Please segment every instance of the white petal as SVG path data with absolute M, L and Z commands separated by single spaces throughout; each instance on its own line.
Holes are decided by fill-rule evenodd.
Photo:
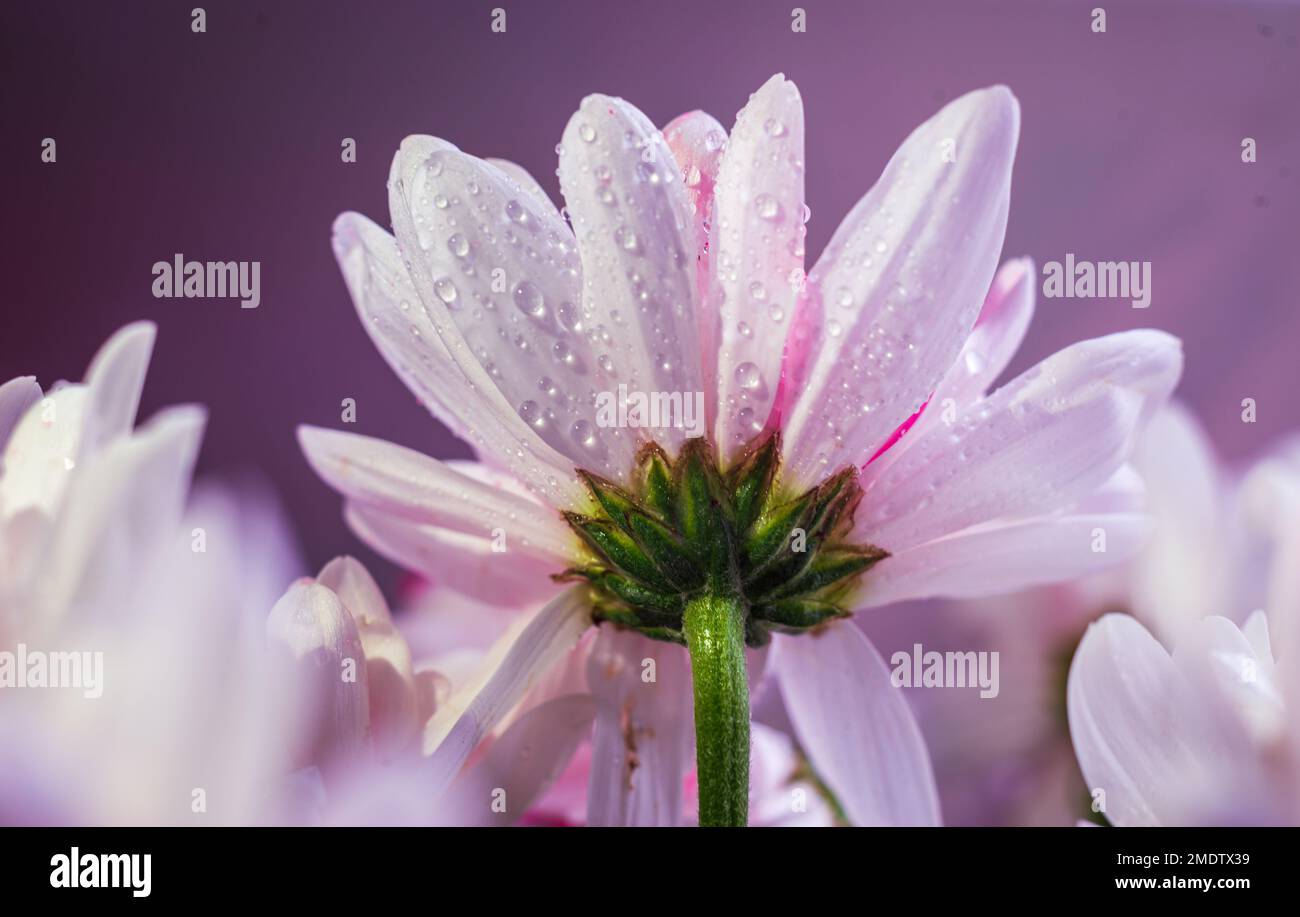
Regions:
M 1271 648 L 1271 643 L 1266 613 L 1262 610 L 1256 610 L 1249 615 L 1241 630 L 1258 658 L 1272 662 L 1275 658 Z
M 303 699 L 302 709 L 310 712 L 291 742 L 295 766 L 335 766 L 363 753 L 368 740 L 369 720 L 368 682 L 361 640 L 352 617 L 333 590 L 309 580 L 300 580 L 291 587 L 272 609 L 266 623 L 267 639 L 283 656 L 283 664 L 292 675 L 292 690 Z
M 952 425 L 936 426 L 912 442 L 905 452 L 870 484 L 855 520 L 855 532 L 863 539 L 895 553 L 967 527 L 1004 517 L 1033 515 L 1066 508 L 1106 482 L 1121 467 L 1131 449 L 1141 417 L 1151 405 L 1166 400 L 1182 368 L 1178 339 L 1157 331 L 1131 331 L 1079 343 L 1057 353 L 958 415 Z
M 496 168 L 428 138 L 408 137 L 394 159 L 390 180 L 390 205 L 397 238 L 424 307 L 415 327 L 439 335 L 451 357 L 481 396 L 491 398 L 497 412 L 515 414 L 511 424 L 520 439 L 538 438 L 573 465 L 588 467 L 614 479 L 627 474 L 636 445 L 628 430 L 597 428 L 596 395 L 616 389 L 616 378 L 601 358 L 598 332 L 581 314 L 583 276 L 573 235 L 566 224 Z
M 663 134 L 685 184 L 693 224 L 696 267 L 696 325 L 709 430 L 713 428 L 717 412 L 718 393 L 716 384 L 719 340 L 721 335 L 718 297 L 713 289 L 710 244 L 715 205 L 715 187 L 727 138 L 725 129 L 711 116 L 701 111 L 692 111 L 678 117 L 664 127 Z
M 407 745 L 414 736 L 420 723 L 415 682 L 410 650 L 405 640 L 395 626 L 388 607 L 378 586 L 363 565 L 353 558 L 344 556 L 334 559 L 321 570 L 316 580 L 335 594 L 349 612 L 356 627 L 364 655 L 369 699 L 369 719 L 373 742 L 383 757 L 391 757 Z
M 793 321 L 797 298 L 804 286 L 804 123 L 802 101 L 794 84 L 777 74 L 761 87 L 739 114 L 722 159 L 715 196 L 715 216 L 712 230 L 713 260 L 721 295 L 721 346 L 718 363 L 719 408 L 715 439 L 725 459 L 763 430 L 774 403 L 787 331 Z
M 60 613 L 72 607 L 94 608 L 96 603 L 85 600 L 92 595 L 105 599 L 140 575 L 140 562 L 160 539 L 173 537 L 182 513 L 206 418 L 204 410 L 196 406 L 175 406 L 160 411 L 131 436 L 111 441 L 89 464 L 73 476 L 63 505 L 55 521 L 33 603 L 46 624 L 53 627 Z
M 1140 513 L 1050 516 L 974 528 L 906 550 L 882 560 L 866 574 L 858 604 L 874 606 L 907 599 L 931 597 L 973 598 L 1008 593 L 1031 586 L 1068 580 L 1108 568 L 1133 555 L 1151 535 L 1151 517 Z
M 1231 612 L 1234 600 L 1228 562 L 1233 546 L 1230 535 L 1231 518 L 1225 507 L 1226 483 L 1221 477 L 1213 448 L 1194 417 L 1182 406 L 1172 403 L 1153 417 L 1137 441 L 1132 462 L 1146 483 L 1148 509 L 1156 520 L 1155 537 L 1133 572 L 1131 611 L 1161 639 L 1174 645 L 1185 629 L 1209 615 Z
M 570 695 L 551 700 L 528 711 L 489 747 L 482 760 L 471 766 L 452 786 L 444 798 L 439 817 L 441 823 L 457 825 L 507 825 L 515 823 L 562 773 L 579 745 L 590 733 L 594 712 L 593 699 L 580 695 Z
M 539 440 L 503 398 L 475 361 L 456 360 L 443 342 L 443 336 L 459 340 L 459 332 L 442 311 L 435 309 L 428 313 L 443 319 L 435 329 L 404 265 L 395 240 L 373 222 L 357 214 L 345 213 L 335 221 L 333 247 L 363 325 L 387 362 L 422 403 L 457 436 L 471 443 L 483 458 L 505 468 L 555 505 L 569 505 L 568 500 L 581 497 L 581 491 L 571 480 L 571 463 Z M 456 352 L 465 350 L 462 340 Z
M 1034 309 L 1034 271 L 1032 259 L 1024 258 L 1007 262 L 999 270 L 986 297 L 975 326 L 954 363 L 930 399 L 924 411 L 896 443 L 886 444 L 884 453 L 873 457 L 864 471 L 864 480 L 873 479 L 881 474 L 901 456 L 911 444 L 937 425 L 949 423 L 954 413 L 984 396 L 987 389 L 1003 372 L 1018 348 L 1028 328 Z
M 523 192 L 530 195 L 541 207 L 559 218 L 559 210 L 546 192 L 533 176 L 521 166 L 508 160 L 493 158 L 489 158 L 484 161 L 499 170 Z
M 1193 693 L 1164 648 L 1135 620 L 1125 615 L 1109 614 L 1090 626 L 1074 656 L 1068 680 L 1067 701 L 1070 729 L 1079 764 L 1091 792 L 1103 791 L 1105 817 L 1115 826 L 1172 825 L 1193 821 L 1193 813 L 1215 805 L 1204 801 L 1231 792 L 1231 780 L 1220 779 L 1226 763 L 1234 756 L 1221 740 L 1223 724 L 1207 720 L 1205 709 L 1197 709 Z
M 299 441 L 313 469 L 332 487 L 349 498 L 352 503 L 408 522 L 430 525 L 484 538 L 493 538 L 499 530 L 508 549 L 542 560 L 551 565 L 566 563 L 576 548 L 575 538 L 554 510 L 520 496 L 469 477 L 443 463 L 415 451 L 377 439 L 345 432 L 305 426 L 298 428 Z
M 1003 86 L 965 94 L 914 131 L 891 160 L 879 181 L 844 220 L 809 276 L 811 345 L 805 366 L 792 365 L 792 398 L 785 420 L 785 448 L 793 474 L 811 480 L 847 463 L 863 464 L 930 395 L 952 365 L 973 325 L 995 270 L 1004 234 L 1009 198 L 1011 169 L 1019 128 L 1019 104 Z
M 958 404 L 968 403 L 983 395 L 1007 367 L 1023 340 L 1034 313 L 1036 275 L 1032 258 L 1020 258 L 1006 263 L 999 270 L 986 297 L 975 326 L 963 347 L 958 359 L 938 389 L 945 396 L 954 398 Z
M 1219 616 L 1209 616 L 1187 626 L 1173 653 L 1174 662 L 1197 692 L 1198 703 L 1214 709 L 1216 716 L 1235 720 L 1240 728 L 1241 745 L 1247 744 L 1248 738 L 1260 747 L 1270 747 L 1283 738 L 1287 713 L 1272 657 L 1259 655 L 1245 634 L 1229 619 Z M 1268 642 L 1266 627 L 1262 641 Z
M 812 634 L 774 637 L 772 666 L 777 672 L 782 692 L 796 735 L 818 774 L 825 780 L 855 826 L 939 825 L 940 819 L 937 791 L 929 758 L 922 735 L 901 688 L 892 685 L 889 668 L 862 632 L 850 622 L 840 621 Z
M 449 784 L 478 744 L 552 665 L 564 657 L 592 623 L 590 606 L 585 588 L 575 587 L 566 591 L 538 612 L 508 645 L 495 648 L 474 681 L 457 689 L 426 727 L 424 741 L 426 753 L 432 754 L 433 792 Z
M 489 533 L 469 534 L 430 524 L 416 522 L 359 504 L 350 502 L 345 505 L 345 518 L 352 530 L 367 544 L 393 562 L 424 575 L 436 584 L 487 602 L 518 607 L 554 596 L 557 588 L 550 578 L 568 566 L 512 547 L 507 534 L 501 543 Z M 494 544 L 505 544 L 505 550 L 497 550 Z
M 59 506 L 77 463 L 84 427 L 87 391 L 84 385 L 64 385 L 53 390 L 36 406 L 21 416 L 8 439 L 0 466 L 5 471 L 0 478 L 0 507 L 9 519 L 29 507 L 51 516 Z
M 582 257 L 584 321 L 603 346 L 617 382 L 628 386 L 629 391 L 675 393 L 691 397 L 704 391 L 696 333 L 696 251 L 694 226 L 682 177 L 661 133 L 636 108 L 621 99 L 597 95 L 586 97 L 564 131 L 559 166 L 561 185 Z M 671 427 L 648 430 L 646 434 L 672 449 L 684 439 L 686 430 Z
M 128 434 L 134 423 L 157 330 L 152 322 L 137 322 L 126 326 L 111 337 L 94 357 L 86 373 L 87 401 L 86 431 L 81 446 L 80 459 L 86 459 L 113 439 Z
M 597 705 L 588 793 L 588 826 L 673 826 L 680 823 L 682 812 L 682 780 L 690 765 L 693 724 L 692 680 L 687 652 L 679 646 L 651 640 L 633 632 L 602 626 L 587 665 L 587 680 Z M 655 677 L 652 681 L 643 680 L 647 660 L 653 661 Z
M 41 400 L 42 392 L 34 377 L 26 376 L 13 379 L 0 386 L 0 459 L 4 454 L 6 445 L 12 432 L 23 415 L 31 406 Z M 3 474 L 3 465 L 0 465 L 0 474 Z

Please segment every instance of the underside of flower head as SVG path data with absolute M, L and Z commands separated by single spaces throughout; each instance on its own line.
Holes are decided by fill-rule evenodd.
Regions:
M 650 443 L 640 449 L 630 487 L 623 487 L 590 472 L 579 472 L 597 506 L 591 514 L 567 512 L 563 516 L 593 554 L 593 560 L 560 573 L 560 579 L 586 578 L 593 585 L 595 617 L 629 627 L 655 639 L 684 643 L 683 620 L 687 603 L 703 594 L 736 598 L 745 612 L 744 639 L 751 648 L 766 645 L 773 633 L 800 633 L 850 613 L 841 603 L 859 575 L 888 554 L 876 547 L 846 541 L 862 492 L 852 465 L 799 494 L 788 494 L 779 486 L 780 434 L 773 433 L 754 443 L 725 471 L 719 468 L 712 445 L 705 438 L 688 439 L 674 462 L 658 444 Z

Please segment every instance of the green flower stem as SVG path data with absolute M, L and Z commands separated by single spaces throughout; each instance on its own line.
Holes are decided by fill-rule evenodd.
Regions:
M 706 594 L 685 603 L 684 632 L 691 659 L 693 681 L 700 826 L 747 826 L 749 785 L 750 713 L 745 648 L 743 599 Z

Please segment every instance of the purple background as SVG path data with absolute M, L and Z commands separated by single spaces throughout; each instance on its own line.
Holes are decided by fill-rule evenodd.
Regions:
M 808 250 L 815 257 L 848 207 L 870 186 L 899 140 L 949 98 L 985 84 L 1006 82 L 1020 98 L 1024 120 L 1004 256 L 1153 261 L 1153 305 L 1143 312 L 1113 300 L 1043 300 L 1014 372 L 1077 339 L 1150 324 L 1184 338 L 1189 366 L 1181 389 L 1227 457 L 1245 457 L 1300 423 L 1300 399 L 1296 399 L 1300 220 L 1300 15 L 1294 5 L 1111 1 L 1106 35 L 1089 31 L 1091 2 L 823 2 L 807 0 L 808 34 L 790 32 L 791 2 L 492 2 L 347 4 L 207 2 L 208 32 L 191 34 L 189 12 L 195 3 L 6 3 L 0 37 L 3 132 L 5 289 L 0 314 L 0 379 L 35 372 L 43 383 L 78 377 L 101 340 L 129 319 L 152 318 L 161 328 L 141 416 L 169 403 L 196 400 L 212 411 L 200 471 L 266 474 L 281 491 L 313 566 L 345 550 L 372 561 L 340 521 L 339 499 L 306 468 L 292 434 L 298 422 L 338 426 L 341 398 L 357 398 L 359 422 L 350 428 L 448 458 L 468 454 L 418 406 L 372 348 L 356 318 L 329 249 L 329 227 L 337 212 L 355 208 L 387 225 L 385 181 L 391 156 L 406 133 L 435 133 L 476 154 L 513 158 L 556 194 L 553 147 L 581 97 L 596 90 L 627 97 L 661 125 L 687 109 L 703 108 L 728 126 L 750 92 L 777 70 L 797 81 L 807 107 Z M 178 252 L 197 260 L 261 260 L 262 305 L 246 312 L 233 300 L 154 300 L 150 265 Z M 1259 423 L 1241 424 L 1239 403 L 1246 396 L 1259 400 Z M 490 8 L 508 9 L 508 32 L 490 33 Z M 358 139 L 359 162 L 339 162 L 345 135 Z M 1239 161 L 1243 136 L 1258 140 L 1259 162 Z M 57 139 L 58 164 L 40 163 L 40 142 Z M 394 583 L 394 568 L 378 564 L 382 581 Z

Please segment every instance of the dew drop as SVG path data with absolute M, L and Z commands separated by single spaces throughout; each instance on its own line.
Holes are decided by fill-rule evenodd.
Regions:
M 535 429 L 544 429 L 546 425 L 546 418 L 544 413 L 540 407 L 535 401 L 528 400 L 519 405 L 519 414 L 526 422 Z
M 642 250 L 639 238 L 634 230 L 625 225 L 619 227 L 615 232 L 615 241 L 623 250 L 634 253 L 638 253 Z
M 447 247 L 452 254 L 458 257 L 465 257 L 469 252 L 469 244 L 466 238 L 462 235 L 458 233 L 452 235 L 447 242 Z
M 506 203 L 505 212 L 508 219 L 517 224 L 524 225 L 528 220 L 528 215 L 525 209 L 517 200 L 511 199 Z
M 745 362 L 737 365 L 734 375 L 736 382 L 744 389 L 753 391 L 761 385 L 761 374 L 759 369 L 753 362 Z
M 533 318 L 539 318 L 545 315 L 544 297 L 540 291 L 532 282 L 525 280 L 517 284 L 513 292 L 513 299 L 517 307 L 526 315 Z
M 458 301 L 458 291 L 455 285 L 450 278 L 443 277 L 438 279 L 434 283 L 434 290 L 437 296 L 446 304 L 450 306 Z
M 580 137 L 584 142 L 591 143 L 596 139 L 596 131 L 589 123 L 584 123 L 580 125 L 578 132 Z
M 754 203 L 760 218 L 770 222 L 778 222 L 782 216 L 782 208 L 778 200 L 770 194 L 763 193 L 755 196 Z
M 572 426 L 570 432 L 572 439 L 579 445 L 588 449 L 595 449 L 598 442 L 595 431 L 591 423 L 585 420 L 578 420 Z

